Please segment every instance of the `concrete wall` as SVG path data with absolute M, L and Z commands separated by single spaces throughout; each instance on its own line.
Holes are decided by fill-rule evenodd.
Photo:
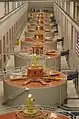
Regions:
M 7 62 L 4 63 L 3 59 L 4 61 L 3 55 L 2 55 L 4 51 L 8 52 L 7 50 L 9 47 L 9 52 L 12 52 L 11 50 L 13 45 L 14 44 L 15 44 L 17 37 L 19 37 L 22 31 L 25 26 L 25 25 L 27 22 L 28 17 L 27 19 L 28 9 L 28 2 L 26 2 L 26 3 L 19 7 L 15 10 L 13 11 L 2 19 L 0 21 L 0 40 L 1 40 L 0 44 L 2 47 L 2 54 L 0 54 L 1 57 L 0 62 L 0 68 L 2 68 L 2 64 L 7 64 L 5 63 Z M 12 9 L 10 5 L 10 11 Z M 8 41 L 7 42 L 7 37 L 8 37 Z M 4 39 L 5 36 L 5 41 Z M 12 30 L 13 28 L 13 32 Z M 8 33 L 8 36 L 7 35 Z M 7 60 L 7 57 L 6 58 Z
M 0 20 L 0 24 L 1 22 L 0 27 L 0 40 L 4 35 L 12 26 L 13 25 L 17 22 L 16 21 L 20 19 L 20 18 L 26 10 L 27 8 L 27 4 L 25 5 L 19 9 L 18 7 L 19 10 L 17 10 L 13 12 L 4 18 L 5 19 Z
M 70 17 L 66 16 L 64 18 L 64 14 L 61 14 L 61 12 L 58 8 L 56 9 L 54 5 L 54 10 L 55 16 L 59 25 L 59 27 L 58 27 L 60 31 L 59 34 L 59 35 L 64 37 L 64 50 L 69 50 L 69 58 L 68 63 L 70 67 L 71 70 L 75 69 L 74 70 L 78 69 L 79 71 L 79 58 L 77 54 L 76 53 L 76 48 L 77 36 L 77 32 L 79 32 L 77 28 L 78 26 L 75 25 L 74 27 L 74 21 L 71 20 L 71 23 L 68 18 Z M 72 11 L 72 9 L 75 10 L 73 2 L 70 2 L 70 4 L 64 2 L 62 2 L 66 5 L 65 6 L 63 9 L 68 13 L 69 13 L 69 14 L 74 20 L 74 11 Z M 60 7 L 62 7 L 61 5 Z M 60 19 L 61 17 L 61 21 Z M 70 5 L 70 8 L 69 6 Z

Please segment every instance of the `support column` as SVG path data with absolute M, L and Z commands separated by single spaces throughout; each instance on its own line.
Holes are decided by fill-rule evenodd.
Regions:
M 16 2 L 12 2 L 12 9 L 13 11 L 16 7 Z
M 66 44 L 64 48 L 66 51 L 69 47 L 68 38 L 68 20 L 66 18 L 66 22 L 65 31 L 65 42 Z
M 67 10 L 67 2 L 64 2 L 64 9 L 66 13 Z
M 66 28 L 67 30 L 66 23 L 66 19 L 63 15 L 63 31 L 64 43 L 63 49 L 66 50 L 67 50 L 67 41 L 68 43 L 67 38 L 66 30 L 67 32 Z M 67 7 L 67 2 L 64 2 L 64 10 L 66 13 Z
M 16 9 L 18 6 L 18 2 L 16 2 Z
M 76 67 L 78 63 L 79 62 L 75 61 L 76 55 L 76 47 L 77 35 L 76 29 L 73 27 L 73 69 L 77 70 L 76 69 L 78 68 Z
M 69 21 L 68 24 L 68 37 L 69 47 L 70 51 L 72 48 L 71 44 L 72 46 L 71 42 L 73 42 L 73 27 Z M 74 2 L 70 2 L 70 15 L 74 20 Z
M 61 30 L 61 27 L 58 23 L 58 35 L 61 39 L 62 35 Z
M 5 2 L 5 15 L 9 13 L 9 2 Z
M 78 21 L 78 11 L 77 2 L 75 2 L 75 20 Z
M 61 3 L 60 7 L 61 5 L 61 9 L 63 5 L 61 1 Z
M 70 69 L 73 69 L 74 67 L 74 61 L 73 56 L 74 58 L 73 52 L 74 54 L 73 49 L 73 39 L 74 41 L 73 34 L 74 34 L 73 31 L 73 27 L 69 21 L 68 24 L 68 28 L 69 26 L 68 30 L 68 34 L 69 48 L 70 52 L 69 53 L 69 62 L 68 62 L 70 66 Z M 70 15 L 74 20 L 75 15 L 75 11 L 74 13 L 75 9 L 75 5 L 74 2 L 70 2 Z
M 75 13 L 74 15 L 75 11 L 75 6 L 74 2 L 70 2 L 70 15 L 73 19 L 75 17 Z

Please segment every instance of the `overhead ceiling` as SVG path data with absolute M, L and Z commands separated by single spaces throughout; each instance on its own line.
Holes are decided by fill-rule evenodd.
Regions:
M 4 2 L 11 1 L 9 2 L 21 1 L 49 1 L 47 0 L 0 0 L 0 2 Z M 71 1 L 78 2 L 79 4 L 79 0 L 48 0 L 50 1 L 54 1 L 63 2 L 67 2 Z

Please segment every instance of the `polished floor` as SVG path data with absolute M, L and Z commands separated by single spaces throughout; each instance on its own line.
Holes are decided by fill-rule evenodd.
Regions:
M 14 108 L 17 106 L 11 107 L 5 105 L 2 105 L 3 97 L 4 93 L 3 95 L 3 88 L 4 90 L 3 86 L 3 82 L 1 80 L 0 82 L 0 114 L 10 112 L 8 111 L 13 111 L 17 108 Z M 67 87 L 68 98 L 77 98 L 78 96 L 76 92 L 75 87 L 73 81 L 68 81 L 67 85 L 68 89 Z M 79 99 L 73 100 L 74 99 L 70 99 L 69 101 L 68 99 L 67 106 L 72 107 L 79 107 Z M 7 63 L 6 68 L 9 70 L 14 67 L 14 57 L 12 54 L 11 56 Z M 69 69 L 68 65 L 67 64 L 65 56 L 64 55 L 61 59 L 61 70 L 65 70 Z M 58 50 L 61 51 L 62 51 L 62 48 L 61 43 L 58 43 L 57 46 Z M 20 50 L 20 46 L 16 47 L 15 48 L 15 52 L 21 51 Z M 65 111 L 59 108 L 57 108 L 56 111 Z M 24 37 L 23 32 L 20 38 L 21 39 L 25 38 Z M 58 37 L 60 36 L 56 36 L 54 37 Z M 77 118 L 79 119 L 79 117 Z

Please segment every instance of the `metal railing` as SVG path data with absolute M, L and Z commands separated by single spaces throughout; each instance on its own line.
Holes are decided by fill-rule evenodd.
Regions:
M 12 68 L 8 70 L 0 69 L 0 80 L 2 80 L 10 78 L 11 74 L 14 73 L 12 74 L 17 75 L 21 72 L 24 73 L 22 72 L 26 70 L 25 69 L 28 67 L 26 66 L 20 66 L 22 67 L 18 67 Z

